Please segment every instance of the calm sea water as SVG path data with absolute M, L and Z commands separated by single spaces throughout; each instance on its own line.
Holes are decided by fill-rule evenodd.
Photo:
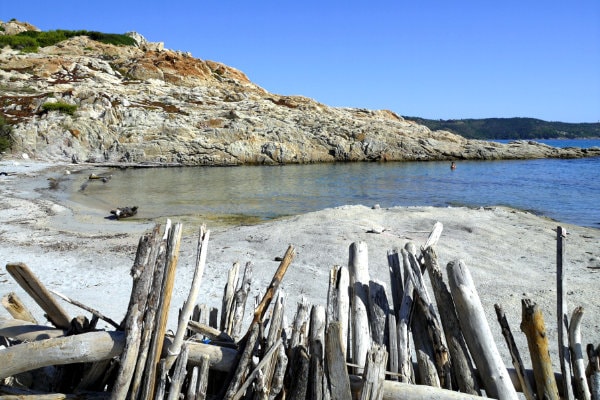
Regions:
M 303 165 L 224 167 L 201 167 L 89 171 L 98 174 L 112 174 L 110 182 L 88 181 L 84 175 L 73 176 L 68 194 L 70 200 L 107 211 L 118 206 L 135 205 L 139 207 L 137 218 L 160 219 L 182 217 L 201 221 L 206 218 L 264 220 L 349 204 L 392 206 L 484 206 L 503 205 L 526 210 L 564 222 L 600 228 L 600 157 L 568 160 L 556 159 L 501 161 L 460 161 L 456 170 L 450 170 L 448 162 L 356 163 Z M 600 146 L 600 140 L 586 140 L 582 144 L 567 140 L 547 144 L 563 147 L 575 145 L 581 147 Z

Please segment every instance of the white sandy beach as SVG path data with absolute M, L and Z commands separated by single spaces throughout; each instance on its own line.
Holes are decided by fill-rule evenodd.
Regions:
M 436 221 L 442 222 L 444 229 L 436 248 L 442 266 L 455 259 L 462 259 L 471 271 L 498 347 L 507 366 L 511 364 L 493 307 L 497 303 L 503 307 L 524 359 L 528 360 L 525 336 L 520 331 L 521 301 L 525 296 L 538 303 L 543 311 L 554 362 L 558 371 L 556 359 L 556 226 L 563 226 L 568 232 L 566 243 L 566 270 L 569 310 L 582 305 L 585 310 L 582 328 L 584 342 L 600 343 L 600 302 L 596 299 L 600 274 L 600 230 L 564 224 L 524 212 L 498 207 L 482 209 L 416 207 L 375 209 L 369 204 L 362 206 L 347 206 L 315 212 L 253 226 L 223 227 L 206 227 L 211 231 L 207 261 L 199 302 L 220 308 L 227 272 L 234 262 L 254 264 L 252 297 L 267 287 L 279 262 L 274 259 L 281 257 L 291 243 L 297 254 L 281 285 L 287 294 L 287 312 L 290 317 L 303 295 L 312 304 L 326 304 L 329 270 L 333 265 L 347 265 L 349 247 L 353 242 L 364 241 L 368 246 L 371 279 L 388 282 L 387 250 L 403 247 L 409 240 L 422 246 Z M 82 168 L 74 165 L 53 166 L 28 160 L 2 160 L 0 171 L 10 172 L 10 176 L 0 176 L 0 240 L 0 295 L 15 291 L 41 323 L 46 323 L 40 310 L 3 268 L 9 262 L 25 262 L 47 287 L 98 310 L 118 322 L 123 318 L 128 304 L 132 280 L 129 273 L 140 236 L 151 229 L 152 223 L 108 220 L 97 213 L 76 210 L 50 200 L 47 195 L 48 177 L 52 171 Z M 187 297 L 195 264 L 198 227 L 185 227 L 168 327 L 175 328 L 177 312 Z M 89 314 L 64 302 L 64 307 L 72 316 Z M 0 316 L 9 317 L 8 312 L 2 309 Z M 368 233 L 374 229 L 384 233 Z

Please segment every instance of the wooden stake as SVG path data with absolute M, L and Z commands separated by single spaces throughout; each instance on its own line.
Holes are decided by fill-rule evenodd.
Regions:
M 566 285 L 564 260 L 566 232 L 560 225 L 557 229 L 557 317 L 558 345 L 561 371 L 562 375 L 562 386 L 564 398 L 568 400 L 574 400 L 574 397 L 571 378 L 572 374 L 568 338 L 568 311 L 566 295 Z
M 522 299 L 522 316 L 521 329 L 525 334 L 527 338 L 537 389 L 538 398 L 550 400 L 559 400 L 559 395 L 557 385 L 552 367 L 548 345 L 548 340 L 545 328 L 544 319 L 542 313 L 537 304 L 528 299 Z
M 351 399 L 350 383 L 346 365 L 345 358 L 342 346 L 343 341 L 340 322 L 334 321 L 329 323 L 326 332 L 325 352 L 327 379 L 328 377 L 331 399 Z

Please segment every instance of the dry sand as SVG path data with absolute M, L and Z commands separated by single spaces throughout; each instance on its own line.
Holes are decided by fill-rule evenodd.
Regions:
M 227 272 L 234 262 L 253 263 L 254 269 L 251 295 L 255 296 L 267 287 L 278 264 L 275 257 L 282 257 L 290 244 L 295 247 L 297 254 L 283 281 L 282 287 L 287 294 L 287 314 L 291 317 L 303 295 L 311 304 L 325 304 L 329 270 L 333 265 L 347 265 L 349 248 L 353 242 L 364 241 L 368 246 L 371 279 L 389 282 L 386 251 L 404 246 L 409 241 L 422 246 L 436 221 L 442 222 L 444 229 L 436 248 L 442 266 L 455 259 L 463 260 L 471 272 L 497 344 L 507 366 L 511 364 L 494 312 L 494 304 L 502 304 L 524 359 L 528 360 L 526 340 L 519 328 L 521 317 L 521 300 L 526 297 L 539 304 L 544 314 L 554 362 L 557 372 L 556 289 L 556 229 L 559 224 L 567 230 L 566 252 L 567 302 L 570 310 L 579 305 L 585 308 L 582 330 L 584 342 L 600 343 L 600 302 L 597 297 L 600 268 L 600 230 L 564 224 L 524 212 L 501 207 L 475 209 L 463 208 L 403 207 L 379 209 L 366 205 L 333 208 L 253 226 L 207 227 L 211 232 L 207 260 L 199 302 L 220 308 Z M 129 273 L 140 236 L 150 230 L 155 223 L 107 220 L 96 212 L 73 208 L 67 204 L 58 204 L 48 196 L 48 177 L 59 171 L 76 170 L 82 166 L 37 163 L 29 160 L 0 160 L 0 171 L 15 173 L 0 177 L 0 240 L 0 295 L 16 291 L 40 322 L 45 322 L 41 311 L 8 274 L 3 266 L 9 262 L 25 262 L 46 286 L 98 310 L 118 322 L 123 318 L 128 304 L 132 281 Z M 184 227 L 185 231 L 181 249 L 168 328 L 175 329 L 177 312 L 187 297 L 195 264 L 198 227 Z M 65 309 L 74 315 L 88 314 L 64 302 Z M 10 317 L 3 308 L 0 317 Z M 384 233 L 368 233 L 374 229 Z

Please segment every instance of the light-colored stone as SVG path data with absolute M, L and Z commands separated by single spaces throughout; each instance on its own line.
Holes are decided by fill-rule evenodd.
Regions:
M 116 46 L 100 43 L 83 36 L 72 38 L 34 53 L 22 54 L 5 48 L 0 54 L 0 81 L 3 89 L 1 109 L 14 128 L 13 154 L 27 153 L 34 159 L 67 162 L 74 159 L 87 162 L 118 163 L 160 162 L 193 165 L 267 164 L 354 161 L 454 160 L 600 156 L 600 150 L 560 149 L 525 141 L 502 144 L 468 139 L 443 131 L 431 131 L 426 127 L 404 119 L 392 111 L 329 107 L 306 97 L 273 94 L 251 82 L 240 70 L 215 62 L 198 59 L 185 52 L 166 50 L 159 44 L 148 42 L 140 33 L 130 32 L 138 46 Z M 43 111 L 40 106 L 47 102 L 61 102 L 78 106 L 74 115 Z

